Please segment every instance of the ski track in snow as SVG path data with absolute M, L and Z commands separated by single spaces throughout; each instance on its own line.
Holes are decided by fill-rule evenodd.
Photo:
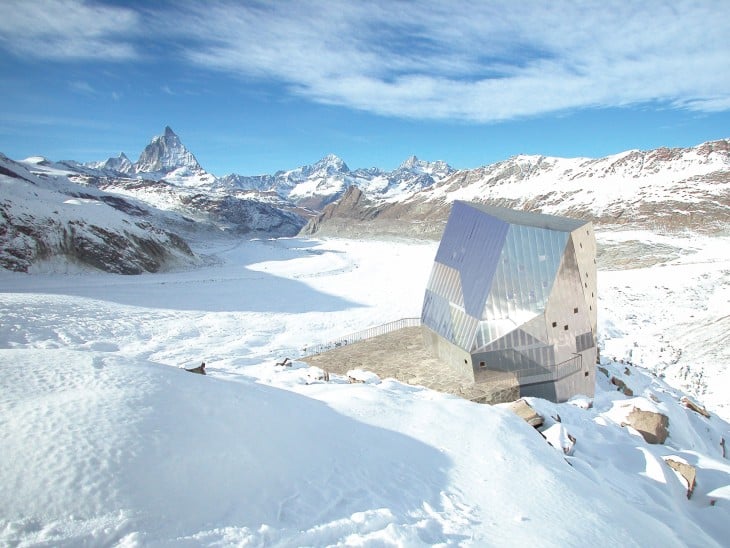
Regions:
M 206 252 L 224 257 L 220 264 L 190 271 L 130 277 L 101 274 L 57 275 L 0 273 L 0 358 L 5 363 L 0 398 L 0 541 L 15 545 L 199 546 L 419 545 L 723 545 L 730 516 L 730 466 L 719 455 L 721 437 L 730 438 L 729 425 L 713 415 L 709 421 L 676 405 L 684 388 L 727 420 L 728 357 L 725 345 L 730 275 L 726 238 L 672 242 L 687 252 L 652 267 L 599 272 L 599 335 L 605 367 L 631 384 L 636 397 L 626 398 L 600 374 L 593 409 L 538 400 L 531 402 L 550 423 L 564 425 L 578 440 L 574 455 L 566 458 L 511 413 L 389 380 L 353 386 L 337 376 L 325 384 L 299 362 L 290 368 L 273 366 L 284 357 L 296 358 L 296 350 L 397 318 L 418 316 L 437 242 L 318 240 L 290 239 L 268 241 L 200 243 Z M 652 447 L 620 425 L 631 404 L 669 414 L 671 435 L 666 445 Z M 661 461 L 668 454 L 677 454 L 699 468 L 696 495 L 687 502 L 682 483 Z M 603 241 L 635 238 L 658 243 L 652 234 L 598 234 Z M 207 362 L 208 378 L 177 370 Z M 663 374 L 669 385 L 636 366 Z

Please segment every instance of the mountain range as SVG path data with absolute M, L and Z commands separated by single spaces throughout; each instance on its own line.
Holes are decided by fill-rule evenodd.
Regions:
M 330 154 L 313 164 L 269 174 L 216 176 L 206 171 L 168 125 L 162 135 L 154 137 L 133 164 L 125 153 L 99 162 L 51 161 L 39 156 L 16 161 L 0 155 L 0 181 L 3 185 L 0 265 L 11 270 L 27 271 L 47 257 L 58 253 L 75 264 L 124 273 L 154 271 L 197 260 L 185 241 L 201 230 L 253 236 L 292 236 L 298 233 L 341 236 L 386 235 L 438 238 L 454 200 L 460 199 L 594 220 L 598 225 L 641 226 L 662 230 L 726 231 L 730 213 L 730 140 L 726 139 L 684 148 L 629 151 L 603 158 L 561 158 L 522 155 L 475 169 L 456 170 L 443 161 L 428 162 L 411 156 L 392 172 L 370 167 L 351 170 L 341 158 Z M 42 190 L 47 205 L 39 210 L 32 202 Z M 172 236 L 184 245 L 167 245 Z M 155 249 L 177 250 L 170 256 Z M 87 243 L 75 244 L 69 233 Z M 111 210 L 99 217 L 99 208 Z M 105 221 L 118 217 L 112 227 Z M 102 250 L 117 249 L 112 255 Z

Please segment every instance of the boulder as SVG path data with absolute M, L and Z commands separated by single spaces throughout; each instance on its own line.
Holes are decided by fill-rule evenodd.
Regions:
M 186 368 L 185 370 L 189 372 L 194 373 L 205 375 L 206 375 L 205 368 L 206 366 L 204 362 L 200 364 L 202 365 L 192 368 Z
M 630 396 L 630 397 L 634 395 L 633 391 L 626 385 L 624 381 L 615 377 L 611 377 L 611 383 L 615 386 L 617 386 L 617 390 L 623 392 L 626 396 Z
M 639 432 L 647 443 L 652 444 L 663 444 L 668 436 L 668 425 L 669 421 L 667 416 L 663 414 L 650 411 L 645 411 L 634 407 L 627 417 L 625 425 L 630 426 Z
M 710 415 L 705 408 L 695 403 L 685 396 L 680 397 L 680 403 L 685 407 L 693 411 L 698 413 L 707 418 L 710 418 Z
M 377 374 L 367 371 L 359 369 L 355 369 L 347 372 L 348 382 L 352 384 L 362 383 L 367 384 L 380 384 L 380 379 Z
M 524 420 L 530 425 L 536 428 L 542 426 L 544 422 L 544 418 L 540 415 L 523 399 L 520 399 L 509 404 L 508 408 L 517 415 Z
M 674 470 L 685 481 L 687 488 L 687 498 L 690 499 L 696 484 L 696 471 L 695 467 L 689 464 L 682 459 L 675 457 L 664 457 L 664 460 L 668 466 Z

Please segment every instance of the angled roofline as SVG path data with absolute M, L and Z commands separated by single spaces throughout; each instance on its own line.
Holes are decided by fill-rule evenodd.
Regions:
M 563 232 L 571 232 L 592 222 L 589 220 L 582 220 L 540 213 L 528 212 L 501 207 L 493 206 L 475 202 L 469 202 L 460 200 L 456 200 L 453 205 L 461 204 L 485 213 L 495 218 L 508 223 L 513 224 Z

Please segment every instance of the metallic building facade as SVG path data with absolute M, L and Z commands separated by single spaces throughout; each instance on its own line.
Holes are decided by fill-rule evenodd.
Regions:
M 595 379 L 597 314 L 596 275 L 596 244 L 592 223 L 555 216 L 531 213 L 478 204 L 456 201 L 453 205 L 435 260 L 424 298 L 422 322 L 426 329 L 426 343 L 439 358 L 453 366 L 467 378 L 479 383 L 504 383 L 505 375 L 519 385 L 521 395 L 536 396 L 562 402 L 577 394 L 593 396 Z

